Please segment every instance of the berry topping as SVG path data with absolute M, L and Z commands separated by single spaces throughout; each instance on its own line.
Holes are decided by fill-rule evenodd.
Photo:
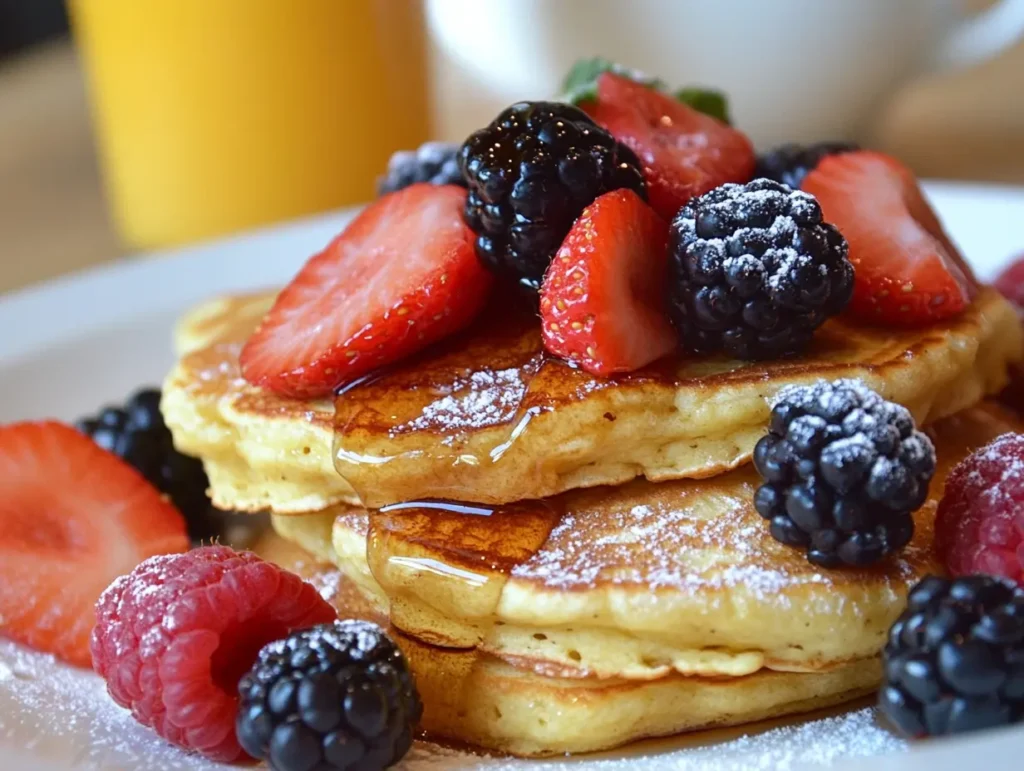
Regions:
M 955 734 L 1024 721 L 1024 591 L 991 576 L 973 576 L 954 579 L 926 577 L 910 591 L 907 609 L 891 627 L 883 656 L 885 681 L 879 695 L 879 707 L 894 725 L 910 736 Z
M 598 78 L 597 98 L 581 106 L 617 139 L 632 149 L 641 160 L 651 205 L 665 220 L 671 220 L 688 200 L 727 182 L 748 182 L 753 174 L 755 158 L 751 143 L 742 133 L 664 93 L 612 72 L 606 72 Z
M 586 208 L 573 226 L 545 274 L 540 303 L 542 333 L 546 350 L 576 363 L 598 376 L 635 370 L 674 350 L 677 341 L 666 311 L 665 296 L 667 224 L 631 190 L 619 190 L 604 194 Z
M 936 549 L 950 573 L 956 576 L 982 573 L 1005 577 L 1024 587 L 1024 434 L 1007 433 L 961 461 L 948 476 L 936 517 Z
M 757 158 L 755 177 L 762 177 L 775 180 L 795 189 L 799 189 L 807 174 L 815 168 L 823 158 L 832 155 L 855 151 L 859 149 L 855 144 L 840 142 L 823 142 L 809 145 L 785 144 L 775 148 Z
M 771 535 L 784 544 L 807 549 L 809 562 L 826 567 L 870 565 L 905 547 L 915 531 L 912 515 L 925 501 L 936 464 L 934 447 L 926 435 L 916 430 L 912 416 L 903 406 L 884 400 L 860 381 L 845 379 L 832 382 L 788 386 L 779 392 L 772 411 L 769 432 L 754 448 L 754 465 L 765 482 L 755 493 L 755 508 L 770 524 Z
M 306 771 L 313 769 L 348 771 L 377 771 L 398 762 L 408 751 L 423 709 L 411 674 L 401 651 L 379 626 L 363 621 L 345 620 L 308 629 L 269 644 L 261 651 L 255 665 L 239 684 L 240 702 L 236 730 L 243 747 L 255 757 L 267 760 L 275 771 Z
M 142 723 L 173 743 L 216 760 L 231 761 L 245 757 L 234 732 L 238 700 L 238 684 L 265 644 L 284 637 L 296 629 L 334 620 L 335 612 L 314 587 L 295 575 L 248 552 L 239 553 L 225 546 L 208 546 L 182 554 L 152 557 L 112 583 L 96 604 L 96 623 L 91 642 L 93 668 L 106 680 L 109 695 Z
M 642 197 L 647 197 L 641 169 L 636 156 L 593 122 L 587 115 L 572 105 L 549 102 L 520 102 L 504 110 L 489 126 L 472 134 L 459 150 L 459 163 L 470 190 L 464 217 L 476 235 L 476 251 L 483 264 L 496 273 L 512 277 L 530 288 L 538 289 L 549 262 L 582 210 L 603 193 L 621 188 L 631 189 Z
M 562 96 L 564 101 L 577 105 L 597 98 L 598 79 L 607 71 L 644 86 L 664 92 L 668 87 L 662 80 L 636 69 L 623 65 L 602 57 L 593 57 L 576 60 L 564 79 L 562 85 Z
M 378 182 L 378 195 L 383 195 L 403 189 L 413 184 L 422 182 L 437 185 L 456 185 L 465 186 L 458 165 L 457 154 L 459 146 L 453 143 L 427 142 L 414 151 L 400 151 L 393 154 L 389 161 L 386 175 Z
M 829 317 L 842 311 L 851 296 L 854 272 L 847 258 L 847 244 L 836 228 L 822 220 L 821 210 L 813 197 L 770 180 L 758 179 L 745 185 L 725 184 L 689 202 L 674 219 L 670 230 L 669 292 L 672 316 L 684 346 L 698 353 L 722 351 L 733 357 L 745 359 L 772 358 L 797 353 L 809 343 L 816 329 Z
M 802 189 L 817 197 L 826 220 L 836 225 L 849 242 L 849 257 L 855 268 L 854 294 L 850 306 L 850 312 L 865 321 L 904 326 L 922 325 L 954 316 L 969 304 L 975 285 L 970 271 L 924 197 L 912 172 L 893 158 L 876 152 L 857 151 L 825 157 L 804 179 Z
M 994 283 L 997 289 L 1008 299 L 1024 312 L 1024 253 L 1004 269 L 996 279 Z
M 293 398 L 327 397 L 339 386 L 413 353 L 467 325 L 485 303 L 491 278 L 474 256 L 471 232 L 461 220 L 466 191 L 458 187 L 417 184 L 379 199 L 360 213 L 326 249 L 312 258 L 284 290 L 243 349 L 240 358 L 243 375 L 249 382 Z
M 577 60 L 564 80 L 562 88 L 564 101 L 577 104 L 596 99 L 598 94 L 598 78 L 607 71 L 640 84 L 665 93 L 670 93 L 668 86 L 661 80 L 636 70 L 600 57 Z M 725 94 L 716 90 L 692 86 L 678 89 L 670 94 L 673 98 L 703 113 L 716 118 L 724 123 L 729 123 L 728 102 Z
M 160 410 L 161 391 L 157 389 L 147 388 L 137 392 L 121 407 L 107 407 L 95 415 L 78 420 L 75 425 L 104 449 L 114 453 L 131 465 L 162 493 L 166 494 L 185 518 L 189 534 L 194 543 L 215 538 L 223 534 L 228 515 L 213 508 L 207 494 L 208 480 L 200 460 L 178 453 Z
M 72 428 L 55 422 L 8 424 L 0 429 L 0 634 L 78 665 L 90 666 L 89 635 L 93 626 L 95 601 L 111 581 L 154 554 L 186 550 L 189 545 L 182 516 L 137 471 Z

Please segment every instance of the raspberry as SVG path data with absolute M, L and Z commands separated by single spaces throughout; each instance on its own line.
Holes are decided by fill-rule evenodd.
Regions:
M 949 476 L 936 515 L 936 548 L 947 569 L 955 576 L 983 573 L 1007 578 L 1024 587 L 1024 434 L 1006 433 L 957 464 Z
M 334 620 L 336 613 L 310 584 L 251 553 L 240 553 L 223 546 L 209 546 L 181 554 L 152 557 L 112 583 L 98 600 L 91 646 L 94 668 L 107 682 L 108 693 L 120 705 L 130 709 L 135 718 L 171 742 L 219 761 L 233 761 L 246 757 L 235 734 L 239 679 L 249 670 L 262 646 L 297 629 Z

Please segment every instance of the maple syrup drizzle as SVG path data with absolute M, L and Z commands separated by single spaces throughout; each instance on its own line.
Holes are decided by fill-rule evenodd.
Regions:
M 395 626 L 417 636 L 423 629 L 422 612 L 433 613 L 444 620 L 427 625 L 426 631 L 442 636 L 431 641 L 446 648 L 474 648 L 498 619 L 497 610 L 506 583 L 515 568 L 532 558 L 539 551 L 563 515 L 559 499 L 517 502 L 493 507 L 454 501 L 429 499 L 391 505 L 370 513 L 366 545 L 369 570 L 391 600 L 391 621 Z
M 445 511 L 457 514 L 481 516 L 491 516 L 496 508 L 492 506 L 476 505 L 453 501 L 443 500 L 418 500 L 387 505 L 380 508 L 379 512 L 383 514 L 410 509 L 421 509 Z
M 440 343 L 399 364 L 365 376 L 338 388 L 334 401 L 334 465 L 366 506 L 375 507 L 391 503 L 375 486 L 377 471 L 383 464 L 395 464 L 394 476 L 414 478 L 425 463 L 454 469 L 451 474 L 437 474 L 436 489 L 427 484 L 417 490 L 421 496 L 433 498 L 459 497 L 459 487 L 473 488 L 474 468 L 499 463 L 538 415 L 554 406 L 544 402 L 547 394 L 532 388 L 535 379 L 550 361 L 542 348 L 535 312 L 515 302 L 509 307 L 496 305 L 467 332 Z

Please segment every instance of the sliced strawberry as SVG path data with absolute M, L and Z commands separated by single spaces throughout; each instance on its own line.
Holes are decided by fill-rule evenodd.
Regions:
M 739 131 L 659 91 L 612 72 L 605 72 L 598 78 L 597 99 L 580 105 L 592 118 L 635 152 L 643 164 L 651 205 L 665 220 L 670 220 L 687 201 L 727 182 L 745 183 L 751 179 L 755 165 L 755 154 L 749 139 Z
M 420 183 L 380 198 L 363 211 L 326 249 L 311 258 L 283 292 L 241 352 L 242 373 L 248 381 L 293 398 L 328 397 L 337 386 L 411 354 L 465 326 L 484 305 L 492 276 L 482 267 L 475 256 L 472 232 L 461 219 L 467 191 L 463 188 Z
M 74 429 L 55 422 L 14 423 L 0 427 L 0 575 L 0 634 L 78 665 L 90 667 L 89 637 L 95 621 L 94 607 L 99 596 L 114 579 L 133 570 L 142 560 L 154 555 L 188 550 L 185 522 L 179 512 L 133 468 Z
M 976 287 L 973 275 L 924 197 L 912 172 L 895 159 L 874 151 L 859 151 L 825 157 L 804 180 L 801 189 L 817 197 L 825 220 L 837 226 L 849 243 L 849 258 L 855 269 L 855 286 L 849 312 L 866 321 L 909 326 L 926 324 L 956 315 L 969 303 Z
M 1024 312 L 1024 254 L 1021 254 L 1001 272 L 994 282 L 995 287 L 1008 299 Z
M 636 370 L 672 351 L 678 342 L 667 313 L 666 298 L 668 228 L 666 223 L 631 190 L 621 189 L 599 196 L 577 219 L 548 268 L 542 285 L 540 306 L 543 341 L 548 351 L 574 362 L 593 374 L 602 375 Z

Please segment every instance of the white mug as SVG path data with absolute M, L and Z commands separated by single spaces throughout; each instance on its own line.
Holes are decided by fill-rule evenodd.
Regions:
M 973 18 L 961 18 L 957 0 L 427 0 L 434 96 L 434 125 L 439 138 L 459 142 L 470 132 L 487 124 L 501 109 L 518 100 L 556 98 L 562 78 L 576 59 L 599 55 L 659 77 L 673 86 L 697 85 L 717 88 L 728 94 L 732 118 L 761 148 L 787 141 L 805 142 L 833 139 L 855 139 L 887 94 L 913 74 L 942 67 L 963 67 L 992 56 L 1024 35 L 1024 0 L 1002 0 Z

